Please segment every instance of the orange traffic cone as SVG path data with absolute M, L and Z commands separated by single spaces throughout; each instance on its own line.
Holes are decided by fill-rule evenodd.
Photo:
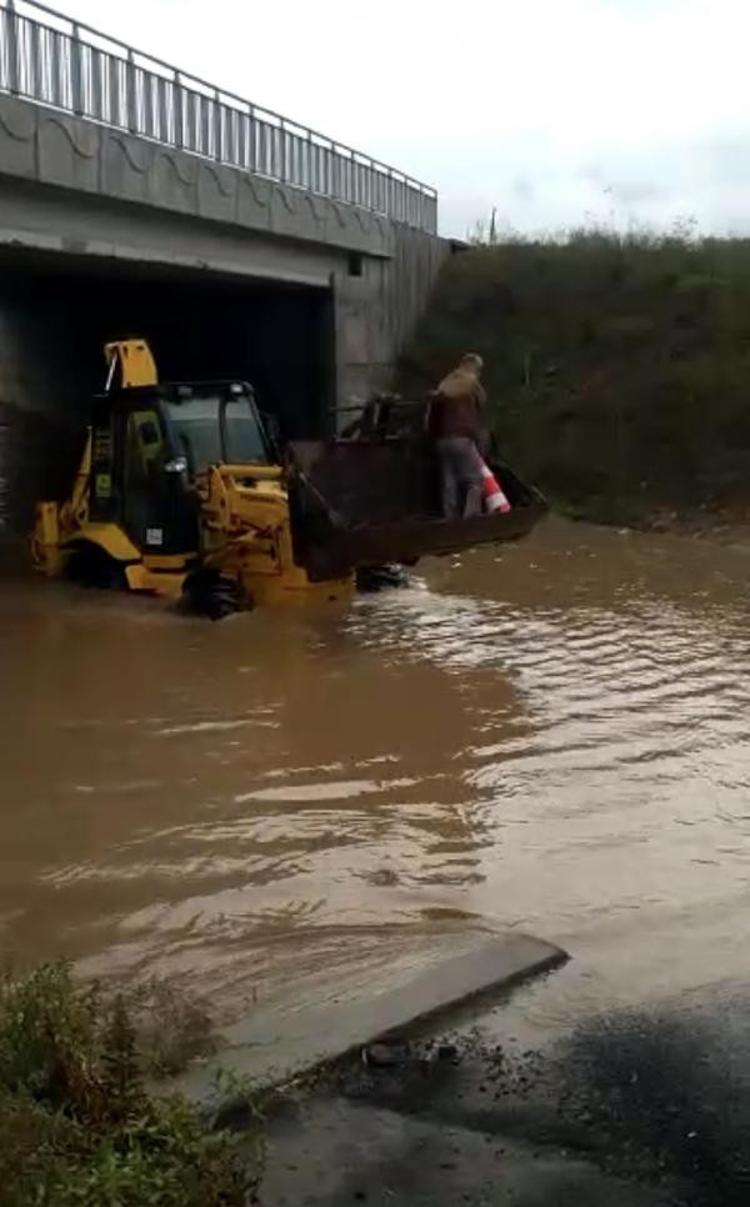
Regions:
M 510 512 L 511 506 L 496 477 L 481 457 L 479 456 L 482 481 L 482 497 L 484 510 L 489 514 L 499 511 L 503 513 Z

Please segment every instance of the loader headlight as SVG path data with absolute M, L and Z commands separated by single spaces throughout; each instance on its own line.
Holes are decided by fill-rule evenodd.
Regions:
M 179 474 L 186 473 L 188 469 L 188 462 L 186 457 L 182 456 L 177 456 L 165 462 L 164 467 L 164 471 L 171 474 Z

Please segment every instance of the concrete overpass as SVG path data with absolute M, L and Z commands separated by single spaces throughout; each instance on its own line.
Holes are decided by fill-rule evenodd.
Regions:
M 101 385 L 100 346 L 107 337 L 143 332 L 153 343 L 163 376 L 244 376 L 254 382 L 263 406 L 275 411 L 290 435 L 321 431 L 334 401 L 360 397 L 388 383 L 399 351 L 415 324 L 448 246 L 437 236 L 437 200 L 434 190 L 358 152 L 217 88 L 29 0 L 0 0 L 0 533 L 25 528 L 36 495 L 63 489 L 75 456 L 88 397 Z

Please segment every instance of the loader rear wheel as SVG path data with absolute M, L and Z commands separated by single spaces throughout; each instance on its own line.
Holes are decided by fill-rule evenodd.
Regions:
M 398 563 L 386 563 L 381 565 L 361 567 L 356 570 L 356 584 L 359 591 L 370 593 L 392 588 L 401 588 L 409 585 L 409 577 L 403 566 Z
M 188 576 L 182 588 L 182 600 L 185 610 L 194 615 L 204 616 L 212 620 L 220 620 L 248 606 L 243 599 L 239 584 L 236 580 L 222 575 L 217 570 L 201 569 Z
M 97 545 L 90 543 L 82 543 L 71 552 L 65 568 L 65 576 L 71 581 L 88 588 L 110 590 L 127 590 L 127 580 L 124 567 Z

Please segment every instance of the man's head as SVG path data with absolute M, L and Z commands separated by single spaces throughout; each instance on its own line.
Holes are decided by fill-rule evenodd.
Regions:
M 460 362 L 460 367 L 463 371 L 467 371 L 479 376 L 482 371 L 484 362 L 481 356 L 475 353 L 465 353 Z

